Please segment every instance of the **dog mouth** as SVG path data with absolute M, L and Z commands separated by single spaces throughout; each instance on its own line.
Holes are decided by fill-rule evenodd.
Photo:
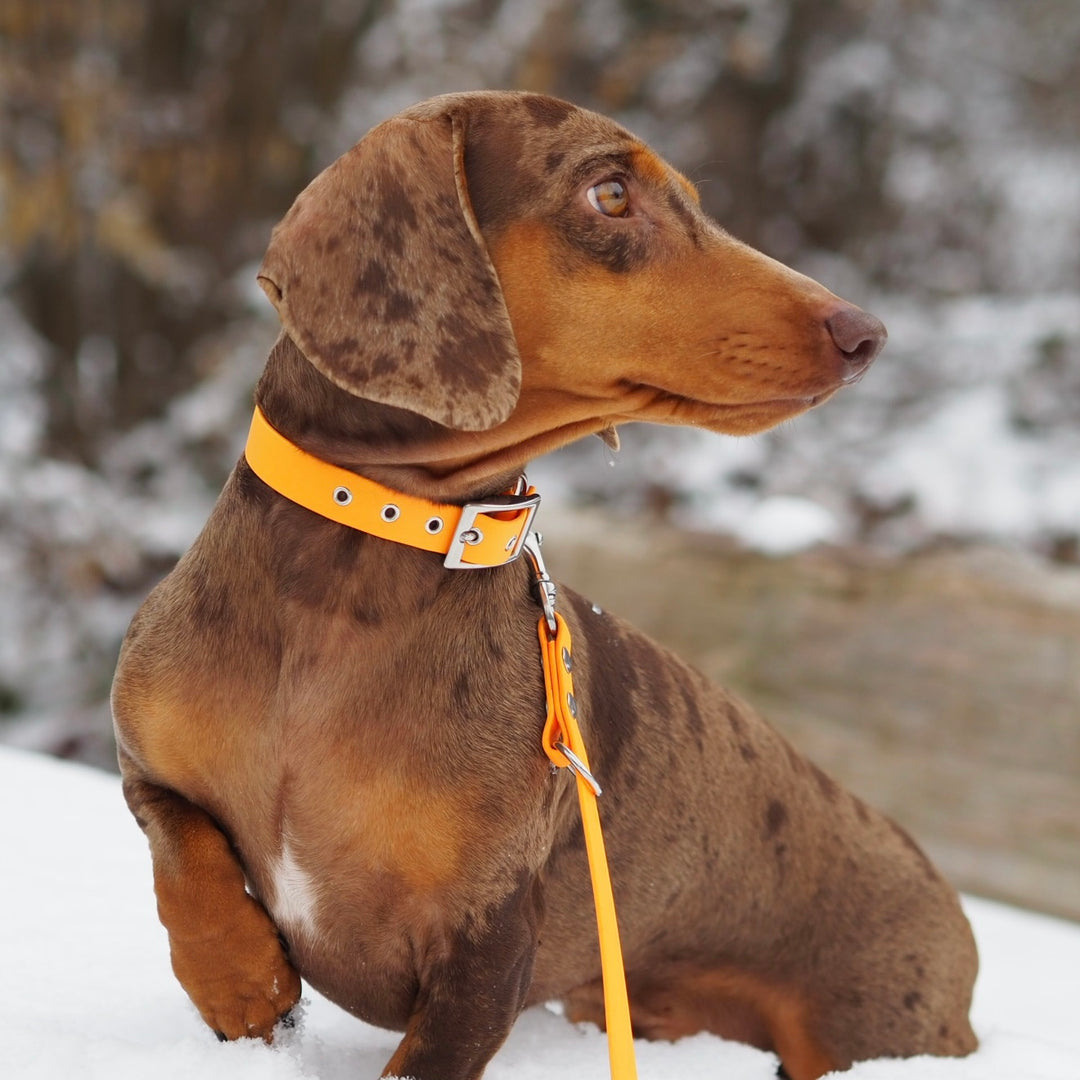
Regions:
M 738 402 L 716 402 L 686 396 L 646 384 L 636 384 L 634 389 L 648 396 L 648 403 L 628 419 L 701 427 L 727 434 L 744 434 L 764 430 L 797 416 L 823 403 L 833 396 L 842 386 L 837 386 L 812 394 L 770 398 Z

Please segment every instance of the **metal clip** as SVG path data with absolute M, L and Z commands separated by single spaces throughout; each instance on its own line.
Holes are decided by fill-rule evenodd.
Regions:
M 557 587 L 548 574 L 541 552 L 542 535 L 535 531 L 529 533 L 524 542 L 523 552 L 533 568 L 534 582 L 537 592 L 537 598 L 542 608 L 549 634 L 554 639 L 558 628 L 555 616 L 555 610 Z

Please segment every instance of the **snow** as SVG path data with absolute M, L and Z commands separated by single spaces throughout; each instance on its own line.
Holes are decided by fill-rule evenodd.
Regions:
M 146 843 L 124 805 L 116 777 L 12 749 L 0 749 L 0 848 L 5 862 L 0 900 L 1 1014 L 0 1076 L 14 1080 L 145 1080 L 191 1080 L 297 1080 L 302 1077 L 341 1080 L 377 1076 L 396 1045 L 397 1035 L 365 1026 L 308 990 L 298 1027 L 281 1034 L 274 1048 L 253 1042 L 219 1044 L 204 1026 L 171 975 L 165 935 L 155 916 Z M 983 955 L 973 1014 L 983 1047 L 967 1060 L 867 1061 L 850 1071 L 853 1080 L 1078 1080 L 1080 1041 L 1075 1012 L 1080 986 L 1080 927 L 974 898 L 965 899 Z M 486 1072 L 488 1080 L 539 1080 L 555 1076 L 606 1077 L 606 1041 L 594 1028 L 571 1026 L 551 1009 L 538 1008 L 525 1013 Z M 773 1080 L 776 1060 L 770 1055 L 704 1034 L 673 1044 L 637 1044 L 641 1080 Z

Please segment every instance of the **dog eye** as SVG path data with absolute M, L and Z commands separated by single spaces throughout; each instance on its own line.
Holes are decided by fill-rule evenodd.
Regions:
M 606 216 L 621 217 L 627 214 L 629 207 L 629 199 L 625 186 L 619 180 L 609 180 L 591 186 L 586 193 L 590 203 L 597 211 Z

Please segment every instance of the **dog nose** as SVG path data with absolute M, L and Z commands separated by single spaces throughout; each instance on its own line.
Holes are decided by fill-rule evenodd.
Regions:
M 879 319 L 857 307 L 845 304 L 832 313 L 824 322 L 835 344 L 843 355 L 846 367 L 845 382 L 852 381 L 863 374 L 885 345 L 887 338 L 886 328 Z

